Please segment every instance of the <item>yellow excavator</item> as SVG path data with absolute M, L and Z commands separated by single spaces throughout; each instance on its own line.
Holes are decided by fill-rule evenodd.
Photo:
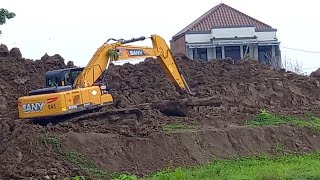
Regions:
M 80 114 L 83 116 L 88 116 L 88 112 L 94 110 L 110 105 L 114 103 L 113 97 L 108 91 L 106 79 L 107 70 L 112 62 L 117 61 L 151 57 L 157 57 L 162 68 L 173 84 L 183 92 L 189 93 L 191 92 L 186 82 L 177 65 L 169 48 L 164 39 L 157 35 L 151 35 L 151 37 L 144 37 L 134 38 L 127 40 L 110 38 L 97 50 L 85 68 L 71 68 L 49 71 L 46 74 L 46 87 L 41 89 L 30 91 L 28 95 L 18 99 L 18 103 L 19 117 L 23 119 L 40 119 L 52 117 L 57 118 L 57 116 L 62 117 L 72 114 Z M 127 109 L 118 109 L 110 110 L 98 113 L 94 113 L 102 117 L 117 115 L 117 118 L 124 118 L 118 115 L 140 114 L 136 108 Z M 150 38 L 154 47 L 126 45 L 138 41 L 143 41 Z M 111 40 L 115 42 L 110 43 Z

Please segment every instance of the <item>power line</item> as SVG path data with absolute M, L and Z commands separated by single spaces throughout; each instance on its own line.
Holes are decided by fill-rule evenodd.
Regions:
M 312 51 L 299 49 L 287 47 L 281 46 L 280 47 L 287 49 L 298 51 L 309 53 L 320 54 L 320 51 Z

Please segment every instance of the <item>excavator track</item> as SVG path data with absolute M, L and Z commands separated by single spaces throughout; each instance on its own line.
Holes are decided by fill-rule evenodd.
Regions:
M 107 121 L 111 123 L 117 122 L 123 120 L 134 120 L 141 121 L 143 118 L 143 114 L 141 110 L 137 108 L 129 108 L 113 109 L 109 109 L 102 107 L 98 108 L 97 108 L 69 114 L 58 116 L 44 118 L 30 119 L 27 121 L 30 123 L 37 124 L 45 126 L 51 123 L 52 124 L 57 124 L 65 122 L 74 122 L 74 123 L 85 120 Z

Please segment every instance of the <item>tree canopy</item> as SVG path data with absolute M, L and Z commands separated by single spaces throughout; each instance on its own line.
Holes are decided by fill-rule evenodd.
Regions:
M 5 24 L 7 19 L 10 19 L 15 17 L 16 15 L 15 13 L 7 11 L 9 10 L 2 8 L 0 10 L 0 25 L 1 25 Z M 0 29 L 0 33 L 1 35 L 1 31 Z

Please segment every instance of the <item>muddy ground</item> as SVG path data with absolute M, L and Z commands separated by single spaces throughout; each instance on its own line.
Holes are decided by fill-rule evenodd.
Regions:
M 39 60 L 24 59 L 18 49 L 8 50 L 2 45 L 0 49 L 0 104 L 2 109 L 0 128 L 0 173 L 1 179 L 12 179 L 68 177 L 82 174 L 92 178 L 93 177 L 67 157 L 66 152 L 74 152 L 81 155 L 92 162 L 101 169 L 108 172 L 127 172 L 139 175 L 144 175 L 170 167 L 194 165 L 207 163 L 216 157 L 226 157 L 274 153 L 274 148 L 280 145 L 289 151 L 312 152 L 320 149 L 320 138 L 318 134 L 308 129 L 288 126 L 277 126 L 254 128 L 244 127 L 244 121 L 253 118 L 263 108 L 277 114 L 288 114 L 303 115 L 309 113 L 318 114 L 320 108 L 319 78 L 302 76 L 282 70 L 276 70 L 253 61 L 244 61 L 239 64 L 234 64 L 229 60 L 223 60 L 210 62 L 192 61 L 180 55 L 176 57 L 177 62 L 195 97 L 218 99 L 223 103 L 217 107 L 212 105 L 187 107 L 188 113 L 187 117 L 166 116 L 158 110 L 144 110 L 144 119 L 140 121 L 123 121 L 115 123 L 97 121 L 90 119 L 75 123 L 66 122 L 55 125 L 50 124 L 46 126 L 31 124 L 17 118 L 17 98 L 32 90 L 39 88 L 44 85 L 44 73 L 48 70 L 66 67 L 64 60 L 60 55 L 50 56 L 46 55 Z M 128 107 L 144 103 L 159 102 L 163 100 L 172 100 L 189 97 L 185 95 L 180 95 L 161 69 L 159 64 L 156 60 L 148 59 L 144 62 L 137 65 L 110 66 L 108 79 L 111 92 L 121 107 Z M 172 123 L 184 124 L 193 128 L 171 132 L 163 131 L 163 125 Z M 57 143 L 52 143 L 56 139 L 47 137 L 59 137 Z

